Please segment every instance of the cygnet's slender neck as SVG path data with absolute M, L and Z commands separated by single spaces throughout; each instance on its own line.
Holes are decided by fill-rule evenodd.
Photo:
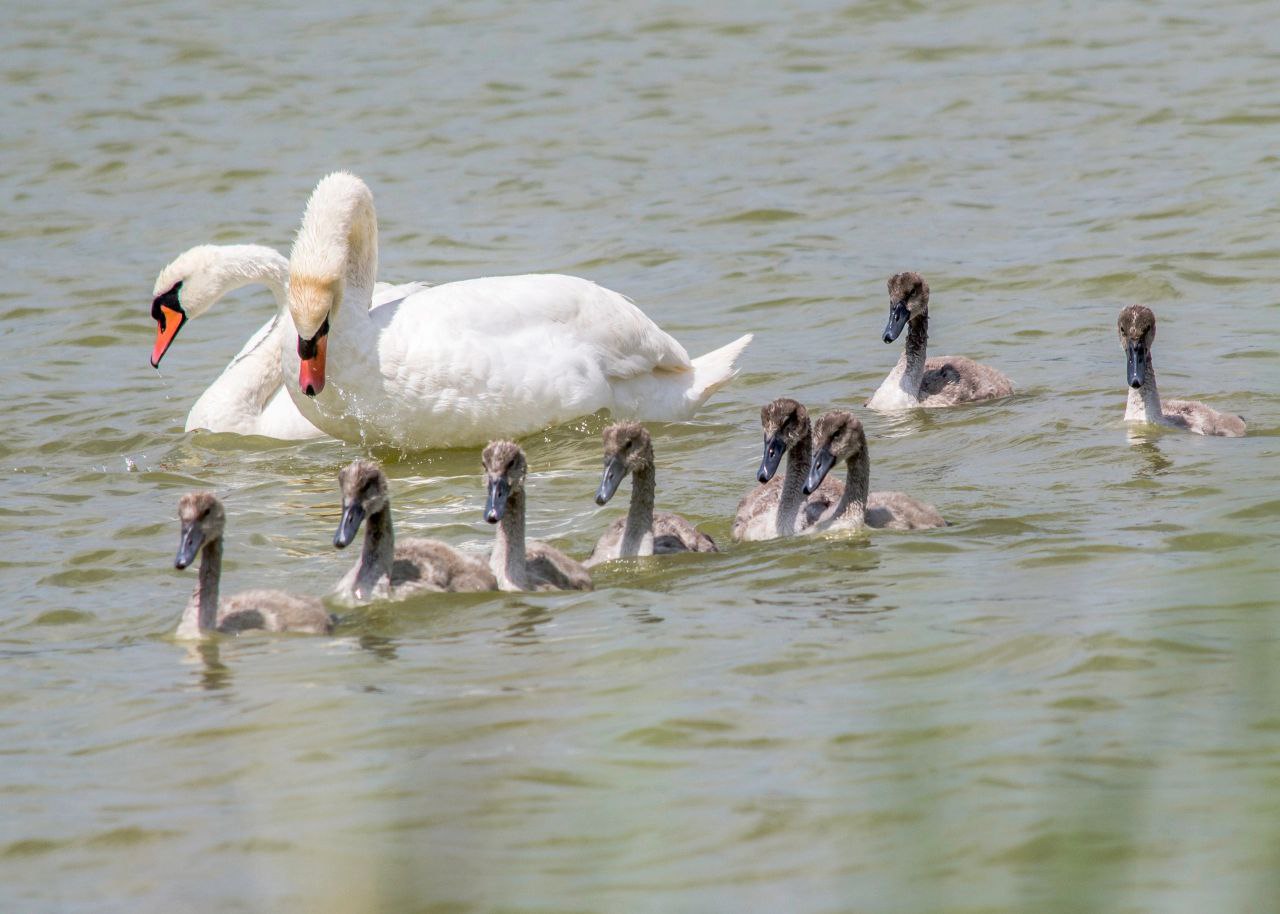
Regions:
M 629 509 L 619 547 L 619 556 L 635 556 L 652 553 L 652 535 L 656 480 L 656 472 L 654 466 L 650 465 L 632 471 L 633 478 Z M 647 553 L 643 550 L 646 536 L 650 538 Z
M 808 474 L 811 457 L 811 439 L 807 430 L 797 443 L 788 449 L 787 463 L 777 510 L 775 526 L 778 535 L 793 535 L 796 531 L 796 521 L 800 508 L 807 501 L 803 489 Z
M 394 559 L 394 535 L 389 502 L 381 510 L 367 516 L 365 522 L 365 533 L 353 587 L 360 598 L 368 598 L 381 578 L 386 575 L 389 583 Z
M 523 491 L 512 491 L 509 495 L 504 513 L 497 529 L 494 548 L 491 557 L 491 569 L 497 579 L 499 588 L 505 590 L 528 590 L 525 533 L 525 497 Z
M 831 516 L 830 523 L 853 527 L 861 527 L 865 525 L 866 505 L 869 487 L 869 456 L 865 442 L 858 452 L 847 460 L 847 473 L 844 491 Z
M 918 399 L 924 378 L 927 355 L 928 315 L 927 311 L 912 317 L 909 321 L 903 354 L 898 365 L 902 370 L 899 384 L 902 390 L 913 398 Z
M 177 636 L 191 638 L 215 629 L 218 606 L 222 551 L 222 538 L 218 536 L 204 544 L 201 550 L 201 561 L 196 584 L 178 627 Z
M 1143 382 L 1139 389 L 1130 387 L 1128 395 L 1125 420 L 1132 421 L 1158 423 L 1162 420 L 1163 414 L 1152 357 L 1151 349 L 1148 345 L 1145 354 L 1145 362 Z

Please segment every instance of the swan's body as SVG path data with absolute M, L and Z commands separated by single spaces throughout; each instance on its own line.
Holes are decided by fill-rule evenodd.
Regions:
M 484 516 L 489 523 L 498 525 L 493 550 L 490 556 L 490 568 L 496 577 L 498 589 L 506 591 L 592 590 L 590 573 L 583 565 L 553 547 L 541 542 L 525 542 L 525 523 L 527 462 L 523 451 L 512 441 L 494 441 L 487 446 L 482 455 L 488 493 Z
M 257 629 L 275 632 L 287 631 L 318 634 L 330 632 L 336 621 L 317 598 L 297 596 L 276 590 L 248 590 L 219 601 L 223 529 L 225 525 L 225 512 L 219 500 L 209 492 L 198 492 L 184 495 L 178 504 L 182 530 L 174 567 L 186 568 L 199 552 L 201 560 L 196 586 L 175 634 L 180 639 L 195 639 L 213 631 L 228 633 Z
M 466 555 L 437 539 L 413 538 L 395 542 L 386 475 L 375 461 L 358 459 L 342 470 L 339 477 L 343 506 L 342 516 L 333 544 L 340 549 L 349 545 L 363 522 L 366 530 L 359 559 L 335 587 L 335 596 L 351 605 L 376 599 L 402 599 L 420 592 L 496 590 L 496 580 L 483 561 Z
M 811 443 L 811 427 L 807 410 L 794 399 L 778 398 L 761 409 L 761 420 L 764 431 L 764 453 L 757 477 L 761 484 L 744 496 L 737 509 L 732 529 L 732 537 L 738 541 L 765 540 L 799 534 L 826 513 L 837 503 L 843 491 L 839 481 L 827 479 L 811 494 L 803 489 L 810 465 Z M 775 474 L 783 453 L 787 453 L 787 467 L 782 477 Z
M 922 529 L 945 526 L 945 521 L 934 507 L 900 492 L 869 493 L 869 457 L 864 430 L 861 421 L 846 411 L 832 411 L 821 416 L 814 427 L 812 461 L 804 492 L 816 491 L 826 480 L 830 469 L 841 460 L 847 460 L 847 476 L 838 503 L 802 532 L 808 533 L 858 531 L 868 527 L 886 529 Z
M 623 296 L 581 278 L 558 275 L 504 276 L 453 282 L 416 292 L 397 304 L 367 309 L 377 269 L 377 223 L 371 194 L 363 182 L 351 174 L 334 173 L 321 181 L 309 201 L 290 260 L 289 306 L 300 339 L 281 348 L 286 376 L 299 381 L 287 387 L 301 413 L 325 432 L 345 440 L 417 448 L 476 444 L 496 437 L 526 434 L 603 408 L 622 415 L 684 420 L 735 374 L 734 363 L 751 335 L 691 362 L 684 348 Z
M 1182 429 L 1206 436 L 1243 437 L 1247 431 L 1243 417 L 1218 411 L 1198 401 L 1176 400 L 1161 401 L 1157 386 L 1151 351 L 1155 333 L 1155 317 L 1151 309 L 1141 305 L 1131 305 L 1121 312 L 1118 323 L 1122 346 L 1126 350 L 1129 390 L 1124 421 L 1153 424 Z
M 153 313 L 159 328 L 151 363 L 156 367 L 184 321 L 200 316 L 224 296 L 241 287 L 261 283 L 273 293 L 277 313 L 254 334 L 217 379 L 200 395 L 187 416 L 185 431 L 202 430 L 294 440 L 324 437 L 324 433 L 303 417 L 282 384 L 280 349 L 297 338 L 286 302 L 288 260 L 276 250 L 261 245 L 204 245 L 189 249 L 162 270 L 154 286 Z M 414 283 L 403 286 L 379 285 L 374 294 L 374 306 L 403 298 L 424 284 Z
M 689 521 L 678 514 L 654 511 L 656 481 L 652 439 L 648 431 L 637 422 L 615 423 L 604 430 L 604 471 L 595 502 L 601 505 L 607 503 L 627 473 L 633 476 L 632 493 L 628 513 L 614 522 L 600 538 L 584 565 L 588 568 L 600 563 L 624 557 L 641 557 L 682 552 L 718 552 L 713 539 L 700 531 Z
M 905 324 L 908 329 L 903 355 L 865 406 L 879 410 L 899 410 L 917 407 L 945 407 L 1003 397 L 1013 393 L 1013 383 L 1001 372 L 962 356 L 927 357 L 928 315 L 929 288 L 918 273 L 899 273 L 889 279 L 890 317 L 883 334 L 884 342 L 889 343 L 896 339 Z

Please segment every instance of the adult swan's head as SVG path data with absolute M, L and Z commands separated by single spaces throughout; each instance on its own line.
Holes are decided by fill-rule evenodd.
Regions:
M 346 298 L 353 299 L 352 307 L 368 309 L 377 272 L 377 222 L 370 189 L 357 177 L 347 172 L 335 172 L 320 180 L 309 200 L 290 257 L 288 305 L 298 333 L 298 353 L 300 358 L 299 387 L 308 396 L 318 395 L 325 385 L 325 362 L 330 326 Z

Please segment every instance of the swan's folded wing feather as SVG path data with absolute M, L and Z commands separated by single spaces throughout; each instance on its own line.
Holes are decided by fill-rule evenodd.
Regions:
M 397 285 L 378 281 L 375 286 L 370 307 L 372 309 L 388 305 L 394 306 L 417 292 L 430 288 L 430 284 L 422 281 L 414 281 Z
M 536 274 L 465 280 L 419 290 L 403 300 L 385 319 L 387 328 L 403 335 L 405 347 L 449 345 L 459 336 L 477 333 L 499 340 L 530 342 L 561 341 L 554 350 L 528 353 L 539 360 L 556 358 L 568 347 L 582 354 L 591 352 L 612 378 L 626 378 L 656 371 L 690 371 L 692 362 L 683 346 L 663 330 L 626 297 L 582 278 L 552 274 Z

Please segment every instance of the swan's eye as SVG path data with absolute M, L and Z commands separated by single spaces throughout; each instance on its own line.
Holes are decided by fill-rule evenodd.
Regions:
M 162 331 L 166 328 L 167 322 L 165 312 L 166 308 L 184 315 L 179 299 L 179 292 L 184 282 L 178 281 L 166 292 L 154 298 L 151 312 L 153 318 L 159 325 Z

